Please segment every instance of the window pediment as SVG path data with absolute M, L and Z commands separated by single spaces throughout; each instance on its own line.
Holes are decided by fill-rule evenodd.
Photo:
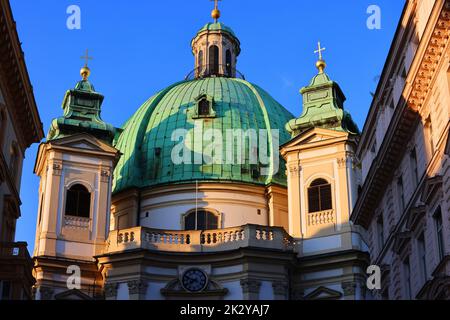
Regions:
M 405 232 L 400 232 L 396 233 L 394 240 L 393 248 L 394 252 L 398 254 L 399 255 L 405 251 L 410 243 L 411 237 L 411 235 L 409 231 L 403 231 Z
M 413 231 L 417 229 L 418 226 L 422 223 L 426 213 L 426 206 L 424 205 L 420 205 L 422 206 L 415 207 L 410 210 L 407 217 L 406 226 L 407 230 Z
M 192 118 L 194 119 L 209 118 L 214 118 L 216 117 L 216 113 L 214 109 L 214 98 L 211 96 L 204 94 L 202 94 L 195 99 L 195 104 L 194 106 Z
M 330 289 L 326 287 L 321 286 L 306 296 L 305 297 L 306 300 L 332 300 L 339 299 L 342 297 L 342 293 L 335 290 Z
M 438 175 L 427 179 L 425 185 L 424 189 L 422 194 L 421 201 L 426 204 L 430 204 L 434 195 L 435 195 L 442 186 L 442 176 Z

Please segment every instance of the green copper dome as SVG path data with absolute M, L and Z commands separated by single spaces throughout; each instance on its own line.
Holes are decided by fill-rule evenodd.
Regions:
M 250 161 L 248 151 L 241 164 L 228 162 L 208 164 L 196 164 L 196 162 L 176 164 L 172 161 L 172 152 L 181 140 L 171 139 L 175 129 L 185 129 L 193 135 L 182 143 L 192 151 L 204 148 L 207 143 L 194 132 L 195 128 L 202 128 L 203 132 L 209 129 L 217 129 L 225 138 L 230 129 L 241 129 L 245 132 L 249 129 L 254 129 L 257 133 L 261 129 L 273 130 L 278 128 L 280 146 L 291 138 L 284 125 L 294 117 L 266 92 L 257 86 L 243 80 L 234 78 L 211 77 L 202 79 L 179 82 L 158 93 L 145 102 L 123 127 L 123 131 L 114 144 L 123 154 L 115 170 L 113 191 L 116 193 L 135 186 L 139 188 L 158 185 L 198 181 L 218 181 L 251 183 L 261 185 L 272 183 L 286 185 L 285 168 L 283 161 L 279 157 L 276 140 L 266 139 L 268 151 L 276 147 L 276 161 L 260 164 L 259 157 L 257 165 Z M 260 169 L 276 165 L 278 169 L 274 175 L 259 175 Z M 210 107 L 208 114 L 199 114 L 199 101 L 208 102 Z M 195 152 L 191 152 L 190 159 L 195 158 Z M 227 150 L 222 150 L 224 159 Z M 228 143 L 223 148 L 230 148 Z
M 205 31 L 223 31 L 228 33 L 234 37 L 237 38 L 234 32 L 231 28 L 220 22 L 217 22 L 213 23 L 208 23 L 198 31 L 197 35 Z

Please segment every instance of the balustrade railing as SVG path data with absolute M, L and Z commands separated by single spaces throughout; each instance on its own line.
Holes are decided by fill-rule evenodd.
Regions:
M 294 244 L 293 239 L 281 228 L 250 225 L 239 227 L 215 230 L 199 231 L 172 231 L 152 229 L 143 227 L 139 227 L 115 231 L 111 231 L 108 241 L 107 252 L 121 251 L 129 249 L 142 248 L 152 250 L 183 252 L 222 251 L 245 247 L 260 247 L 273 249 L 288 250 L 292 249 Z
M 90 224 L 91 220 L 90 218 L 79 217 L 73 216 L 67 216 L 67 214 L 64 218 L 64 225 L 67 227 L 77 229 L 89 229 Z
M 328 210 L 324 211 L 317 212 L 311 213 L 309 213 L 307 218 L 308 220 L 308 226 L 316 226 L 330 224 L 334 224 L 336 220 L 334 210 Z

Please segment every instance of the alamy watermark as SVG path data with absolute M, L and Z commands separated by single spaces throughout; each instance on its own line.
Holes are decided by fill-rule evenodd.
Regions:
M 66 25 L 69 30 L 80 30 L 81 28 L 81 8 L 77 5 L 71 5 L 67 7 L 66 13 L 69 15 L 66 21 Z
M 81 288 L 81 270 L 79 266 L 75 265 L 71 265 L 67 267 L 66 273 L 70 275 L 67 280 L 66 283 L 68 289 L 71 290 L 75 289 L 80 290 Z
M 366 285 L 369 290 L 381 290 L 381 270 L 379 266 L 375 265 L 372 265 L 367 268 L 366 272 L 368 275 L 367 282 L 366 280 Z
M 367 9 L 367 13 L 369 16 L 366 23 L 368 29 L 371 30 L 380 30 L 381 28 L 381 8 L 377 5 L 370 5 Z
M 203 130 L 202 126 L 196 126 L 190 130 L 180 128 L 173 131 L 171 138 L 172 142 L 176 142 L 171 152 L 171 159 L 173 164 L 178 165 L 184 164 L 187 165 L 193 164 L 198 165 L 240 165 L 244 164 L 255 165 L 259 167 L 259 174 L 262 176 L 276 175 L 279 170 L 279 157 L 280 137 L 279 130 L 270 130 L 262 129 L 258 130 L 252 129 L 245 130 L 241 129 L 229 129 L 225 130 L 213 129 L 209 129 Z

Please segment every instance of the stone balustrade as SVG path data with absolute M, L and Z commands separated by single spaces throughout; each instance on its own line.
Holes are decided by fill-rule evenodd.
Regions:
M 311 213 L 309 213 L 307 217 L 308 221 L 308 226 L 317 226 L 324 225 L 333 224 L 336 222 L 334 210 L 328 210 L 324 211 L 317 212 Z
M 245 247 L 258 247 L 267 249 L 290 250 L 294 249 L 294 241 L 282 228 L 251 225 L 248 225 L 239 227 L 215 230 L 199 231 L 172 231 L 153 229 L 142 227 L 137 227 L 124 230 L 119 230 L 111 231 L 105 249 L 105 253 L 110 253 L 118 251 L 123 251 L 141 248 L 143 249 L 172 252 L 212 252 L 233 250 Z
M 75 229 L 89 229 L 91 220 L 90 218 L 86 218 L 73 216 L 67 216 L 67 214 L 64 218 L 64 223 L 65 227 Z

